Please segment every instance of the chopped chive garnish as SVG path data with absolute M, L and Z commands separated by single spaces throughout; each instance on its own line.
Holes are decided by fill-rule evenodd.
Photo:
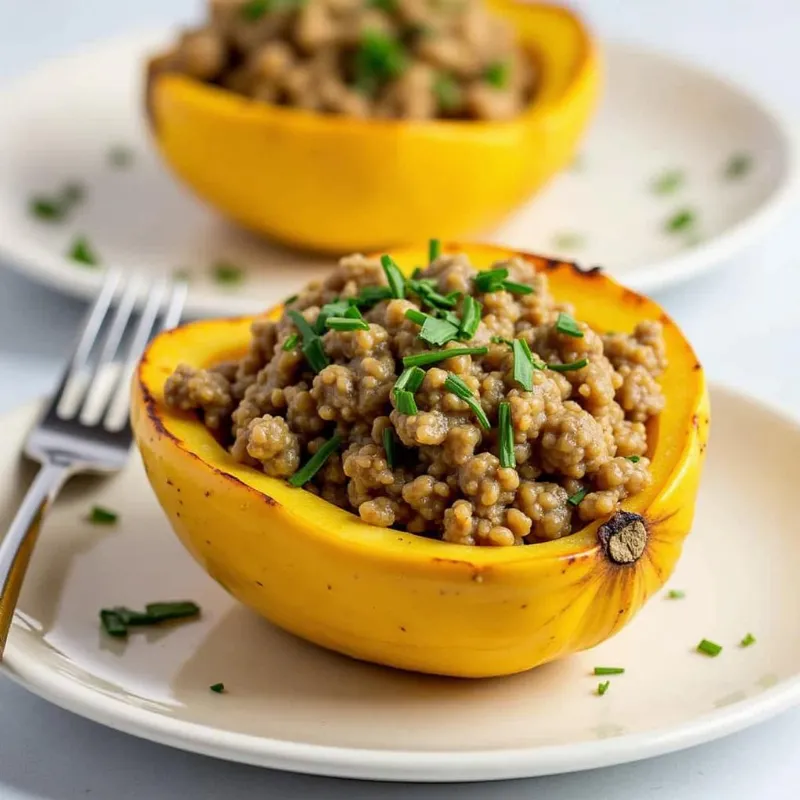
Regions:
M 724 174 L 727 179 L 732 180 L 739 179 L 748 173 L 752 167 L 752 158 L 749 154 L 743 153 L 738 153 L 732 155 L 725 164 Z
M 445 112 L 453 112 L 457 110 L 461 107 L 463 99 L 462 90 L 458 83 L 451 75 L 444 73 L 440 73 L 434 80 L 432 88 L 435 97 L 440 108 Z
M 651 188 L 654 193 L 661 195 L 665 195 L 673 193 L 679 189 L 684 184 L 685 178 L 684 174 L 681 170 L 675 169 L 671 169 L 662 173 L 652 181 Z
M 468 294 L 464 299 L 458 337 L 463 340 L 470 340 L 476 333 L 480 325 L 482 313 L 482 307 L 481 303 Z
M 363 321 L 364 319 L 362 314 L 358 307 L 355 303 L 351 303 L 345 311 L 343 315 L 345 318 L 361 320 Z
M 458 315 L 450 311 L 440 310 L 439 313 L 440 317 L 448 322 L 453 325 L 460 330 L 462 322 Z M 460 335 L 459 338 L 463 338 Z
M 707 639 L 702 639 L 697 646 L 697 652 L 704 654 L 711 657 L 717 657 L 722 650 L 722 646 Z
M 555 327 L 558 332 L 576 338 L 584 338 L 584 333 L 578 326 L 576 320 L 568 314 L 561 312 L 558 315 Z
M 295 294 L 288 297 L 284 300 L 284 305 L 289 305 L 296 301 L 300 295 L 296 294 Z
M 358 297 L 355 298 L 355 301 L 358 306 L 365 307 L 373 305 L 383 300 L 389 299 L 393 297 L 391 289 L 387 286 L 364 286 Z
M 390 468 L 394 468 L 396 464 L 396 444 L 394 432 L 391 427 L 385 427 L 382 433 L 382 441 L 386 457 L 387 463 Z
M 596 676 L 603 676 L 624 674 L 625 670 L 624 668 L 616 667 L 595 667 L 593 673 Z
M 577 371 L 588 365 L 588 358 L 583 358 L 577 361 L 565 364 L 547 364 L 546 367 L 554 371 L 561 372 Z
M 325 321 L 326 327 L 333 330 L 342 331 L 369 330 L 369 325 L 364 319 L 356 319 L 345 317 L 328 317 Z
M 568 497 L 568 503 L 573 506 L 578 507 L 587 494 L 588 492 L 587 487 L 583 487 L 572 495 Z
M 516 465 L 514 446 L 514 434 L 510 410 L 510 402 L 504 401 L 499 403 L 498 410 L 499 454 L 500 466 L 506 468 L 514 468 Z
M 483 293 L 490 293 L 500 290 L 504 281 L 508 278 L 508 269 L 502 268 L 496 268 L 494 269 L 478 272 L 473 279 L 476 290 Z
M 281 349 L 285 352 L 291 351 L 298 344 L 299 338 L 298 334 L 294 333 L 289 336 L 285 341 Z
M 399 268 L 390 256 L 384 254 L 381 258 L 381 263 L 386 276 L 393 298 L 405 298 L 405 280 Z
M 607 691 L 610 685 L 610 681 L 606 681 L 598 684 L 597 693 L 599 696 L 603 696 Z
M 299 311 L 293 310 L 289 310 L 287 314 L 303 337 L 304 341 L 309 341 L 317 337 L 317 334 L 305 318 Z
M 511 342 L 514 362 L 513 367 L 513 379 L 526 391 L 532 391 L 533 385 L 533 370 L 542 368 L 534 358 L 527 341 L 523 339 L 516 339 Z
M 423 303 L 437 309 L 446 309 L 455 307 L 458 297 L 461 293 L 453 292 L 447 295 L 443 295 L 436 290 L 436 281 L 433 279 L 412 279 L 406 282 L 406 288 L 419 296 Z
M 554 247 L 558 250 L 567 251 L 577 250 L 585 246 L 586 242 L 586 238 L 582 233 L 566 231 L 554 235 L 553 242 Z
M 455 357 L 466 355 L 485 355 L 488 351 L 487 347 L 458 347 L 445 350 L 425 352 L 403 357 L 403 363 L 404 367 L 415 366 L 424 366 L 435 363 Z
M 304 344 L 302 350 L 308 364 L 315 372 L 319 373 L 330 364 L 330 362 L 324 350 L 323 344 L 321 339 L 317 337 Z
M 492 343 L 499 344 L 505 344 L 512 347 L 513 343 L 512 340 L 506 338 L 501 336 L 492 336 L 490 340 Z
M 321 445 L 317 451 L 306 464 L 291 476 L 288 480 L 291 485 L 295 487 L 300 487 L 312 479 L 317 472 L 322 468 L 328 459 L 340 446 L 342 441 L 340 435 L 334 435 L 333 437 Z
M 368 0 L 367 6 L 379 9 L 390 14 L 397 12 L 397 0 Z
M 255 22 L 265 15 L 271 8 L 273 0 L 249 0 L 240 9 L 242 15 L 247 21 Z
M 686 208 L 678 211 L 668 218 L 665 223 L 665 228 L 668 233 L 676 233 L 688 230 L 693 226 L 696 220 L 695 213 L 690 209 Z
M 431 345 L 440 346 L 445 344 L 458 338 L 459 334 L 459 327 L 445 320 L 432 317 L 428 317 L 423 325 L 419 334 L 419 338 Z
M 317 334 L 321 335 L 327 330 L 326 325 L 326 320 L 330 317 L 344 317 L 350 306 L 349 300 L 337 299 L 325 304 L 321 307 L 316 320 L 313 326 L 314 330 Z
M 633 463 L 637 463 L 640 461 L 641 457 L 642 456 L 636 455 L 625 456 L 626 460 L 627 460 Z
M 118 519 L 118 514 L 115 512 L 100 506 L 94 506 L 91 510 L 88 519 L 91 524 L 107 525 L 116 523 Z
M 414 394 L 420 388 L 425 376 L 425 372 L 418 366 L 412 366 L 406 368 L 397 379 L 394 388 L 400 390 L 407 390 Z
M 70 205 L 74 205 L 83 201 L 86 191 L 84 186 L 75 182 L 71 182 L 64 185 L 62 189 L 61 196 L 62 201 Z
M 240 267 L 229 262 L 221 261 L 213 265 L 212 272 L 215 282 L 226 285 L 235 285 L 241 283 L 244 278 L 244 270 Z
M 116 169 L 126 169 L 132 165 L 134 158 L 133 150 L 129 147 L 122 145 L 113 145 L 108 152 L 108 161 L 109 165 Z
M 396 409 L 400 413 L 409 416 L 415 416 L 418 412 L 418 408 L 415 401 L 414 394 L 410 391 L 402 389 L 394 389 L 393 394 Z
M 224 683 L 220 682 L 218 683 L 212 684 L 209 688 L 212 692 L 220 694 L 224 692 L 225 688 Z
M 102 609 L 100 613 L 101 626 L 108 635 L 122 638 L 126 637 L 128 632 L 127 626 L 118 613 L 110 609 Z
M 495 62 L 486 67 L 484 74 L 484 80 L 495 88 L 502 89 L 507 85 L 509 77 L 509 66 L 507 62 Z
M 668 591 L 667 596 L 670 599 L 685 599 L 685 591 L 673 589 Z
M 444 384 L 445 389 L 451 392 L 466 402 L 475 415 L 481 427 L 487 430 L 491 428 L 489 421 L 477 398 L 473 394 L 469 386 L 458 376 L 450 372 Z
M 430 239 L 428 249 L 428 259 L 429 263 L 432 263 L 438 259 L 441 254 L 441 241 L 438 239 Z
M 78 236 L 73 242 L 68 252 L 69 259 L 84 265 L 93 267 L 99 265 L 100 259 L 85 236 Z
M 100 614 L 101 625 L 108 635 L 123 638 L 127 636 L 129 626 L 139 626 L 154 625 L 173 620 L 195 617 L 200 613 L 200 607 L 192 601 L 178 601 L 174 602 L 159 602 L 148 604 L 143 612 L 136 611 L 123 606 L 116 607 L 109 609 L 101 609 Z
M 748 647 L 756 643 L 756 639 L 751 633 L 747 633 L 740 642 L 740 647 Z
M 501 288 L 511 293 L 525 295 L 531 294 L 534 292 L 534 288 L 529 285 L 506 280 L 501 283 Z
M 72 182 L 64 185 L 58 193 L 52 196 L 39 195 L 32 198 L 29 202 L 29 210 L 31 214 L 42 220 L 54 222 L 63 221 L 75 205 L 83 199 L 85 191 L 82 185 Z
M 410 308 L 406 310 L 406 311 L 404 316 L 411 321 L 421 326 L 425 324 L 425 322 L 429 317 L 429 315 L 414 308 Z
M 173 602 L 156 602 L 145 605 L 145 614 L 149 622 L 157 623 L 170 620 L 186 618 L 195 616 L 200 613 L 200 609 L 198 605 L 191 601 L 177 601 Z M 146 624 L 142 619 L 138 624 Z
M 400 76 L 405 70 L 408 64 L 408 59 L 404 44 L 390 34 L 375 30 L 366 30 L 362 34 L 354 55 L 353 63 L 354 73 L 354 85 L 356 90 L 368 96 L 373 96 L 388 82 Z

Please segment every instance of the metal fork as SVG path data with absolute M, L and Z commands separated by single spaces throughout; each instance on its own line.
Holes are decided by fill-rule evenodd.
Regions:
M 179 322 L 186 295 L 186 283 L 173 284 L 165 279 L 148 285 L 141 276 L 125 279 L 119 270 L 111 270 L 86 320 L 56 392 L 26 440 L 24 454 L 41 466 L 0 546 L 0 657 L 1 661 L 23 580 L 36 539 L 42 516 L 67 480 L 77 472 L 112 473 L 121 469 L 127 460 L 132 439 L 128 416 L 130 379 L 141 354 L 154 332 L 175 326 Z M 137 299 L 145 292 L 146 298 L 136 322 Z

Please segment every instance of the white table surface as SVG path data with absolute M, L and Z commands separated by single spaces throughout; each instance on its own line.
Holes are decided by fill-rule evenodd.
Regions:
M 800 709 L 740 734 L 692 750 L 639 763 L 578 774 L 496 784 L 421 786 L 358 783 L 290 775 L 226 763 L 177 751 L 114 732 L 50 706 L 0 677 L 0 800 L 100 798 L 111 800 L 190 798 L 408 798 L 412 800 L 545 798 L 549 800 L 588 798 L 695 800 L 800 798 Z M 712 379 L 749 389 L 775 402 L 800 409 L 800 233 L 793 219 L 764 243 L 714 275 L 658 297 L 690 335 Z M 603 35 L 643 42 L 689 57 L 745 84 L 800 119 L 800 0 L 581 0 L 572 4 L 582 9 Z M 200 5 L 192 0 L 140 0 L 130 3 L 102 0 L 0 0 L 0 82 L 21 74 L 42 59 L 101 37 L 190 19 Z M 48 391 L 82 312 L 81 304 L 49 292 L 3 269 L 0 273 L 0 413 Z M 733 332 L 719 333 L 720 320 Z

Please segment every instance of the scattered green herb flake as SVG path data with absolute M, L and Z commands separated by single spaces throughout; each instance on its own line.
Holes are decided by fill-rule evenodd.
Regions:
M 387 286 L 364 286 L 358 296 L 355 299 L 356 304 L 361 307 L 369 307 L 384 300 L 392 298 L 392 290 Z
M 405 298 L 405 280 L 401 271 L 392 258 L 388 255 L 381 256 L 381 262 L 393 298 Z
M 616 667 L 595 667 L 593 673 L 596 676 L 602 676 L 617 675 L 624 674 L 626 668 Z
M 444 73 L 440 73 L 433 82 L 433 91 L 440 109 L 446 113 L 452 113 L 456 111 L 461 107 L 463 100 L 462 92 L 458 83 L 451 75 Z
M 504 468 L 516 468 L 516 463 L 514 445 L 514 433 L 512 424 L 510 403 L 506 401 L 501 401 L 498 407 L 499 456 L 500 466 Z
M 108 152 L 108 162 L 110 166 L 116 169 L 127 169 L 133 164 L 134 158 L 134 152 L 130 147 L 123 145 L 113 145 Z
M 696 648 L 697 652 L 711 657 L 715 657 L 719 655 L 723 648 L 721 645 L 706 639 L 702 639 Z
M 298 299 L 299 295 L 297 294 L 293 294 L 285 299 L 284 301 L 284 305 L 288 306 L 295 302 Z
M 408 64 L 408 58 L 403 44 L 391 35 L 374 30 L 367 30 L 362 35 L 354 55 L 354 83 L 356 90 L 368 96 L 374 96 L 385 83 L 399 77 L 405 70 Z
M 480 271 L 474 276 L 473 280 L 476 290 L 483 293 L 489 293 L 499 291 L 502 287 L 503 282 L 508 278 L 508 269 L 504 268 L 496 268 L 490 270 Z
M 153 624 L 156 622 L 145 612 L 140 612 L 124 606 L 117 606 L 109 610 L 117 615 L 124 625 L 129 626 L 137 626 L 142 625 Z
M 118 520 L 118 514 L 115 512 L 104 507 L 98 506 L 94 506 L 91 510 L 88 519 L 91 524 L 108 525 L 115 524 Z
M 369 325 L 364 319 L 355 319 L 347 317 L 328 317 L 325 321 L 326 327 L 333 330 L 347 332 L 359 330 L 369 330 Z
M 756 643 L 756 639 L 751 633 L 747 633 L 740 642 L 740 646 L 744 648 L 748 647 Z
M 440 346 L 455 340 L 459 337 L 459 327 L 445 320 L 428 316 L 423 325 L 419 334 L 419 338 L 431 345 Z
M 625 456 L 626 460 L 627 460 L 633 463 L 637 463 L 641 460 L 641 456 L 637 455 L 635 455 Z
M 302 314 L 302 313 L 296 310 L 289 310 L 287 314 L 294 324 L 302 336 L 305 342 L 318 338 L 317 334 Z
M 257 21 L 267 13 L 271 8 L 273 0 L 250 0 L 241 7 L 241 15 L 247 20 L 251 22 Z
M 451 311 L 445 310 L 441 310 L 438 312 L 440 317 L 461 330 L 462 320 L 456 314 Z M 459 338 L 464 339 L 463 335 L 459 332 Z
M 488 347 L 459 347 L 444 350 L 424 352 L 404 357 L 403 362 L 404 367 L 415 366 L 425 366 L 452 358 L 464 355 L 485 355 L 488 351 Z
M 299 341 L 299 337 L 297 333 L 293 333 L 285 340 L 282 346 L 282 351 L 288 352 L 295 348 Z
M 579 506 L 582 501 L 588 493 L 588 489 L 586 487 L 582 487 L 582 488 L 572 495 L 568 497 L 568 503 L 575 507 Z
M 394 388 L 400 390 L 409 390 L 412 394 L 419 390 L 425 377 L 425 372 L 418 366 L 411 366 L 404 369 L 395 384 Z
M 665 230 L 670 233 L 678 233 L 690 230 L 696 224 L 696 216 L 693 210 L 688 208 L 684 208 L 677 211 L 666 220 L 665 225 Z
M 305 358 L 310 367 L 317 373 L 321 371 L 331 363 L 326 354 L 322 341 L 319 336 L 307 342 L 303 342 L 302 351 Z
M 668 591 L 667 596 L 670 599 L 684 599 L 686 595 L 683 590 L 672 589 Z
M 381 10 L 389 14 L 395 13 L 398 9 L 397 0 L 368 0 L 368 6 Z
M 499 344 L 504 344 L 509 346 L 513 346 L 513 342 L 505 337 L 497 336 L 492 336 L 490 340 L 492 343 Z
M 322 468 L 328 459 L 341 445 L 341 436 L 335 435 L 330 439 L 322 444 L 309 461 L 288 479 L 290 484 L 295 487 L 300 487 L 312 479 L 317 472 Z
M 394 431 L 392 428 L 387 426 L 382 433 L 382 441 L 388 466 L 392 469 L 396 466 L 396 443 Z
M 724 170 L 724 175 L 727 180 L 737 180 L 743 178 L 752 169 L 753 163 L 752 157 L 748 153 L 739 152 L 731 155 L 725 165 Z
M 145 608 L 145 612 L 152 622 L 157 622 L 194 617 L 200 614 L 200 608 L 194 601 L 161 601 L 147 604 Z
M 652 191 L 656 194 L 661 195 L 666 195 L 674 193 L 684 185 L 685 179 L 684 173 L 678 169 L 671 169 L 663 172 L 654 179 L 651 184 Z
M 473 394 L 471 389 L 460 377 L 450 372 L 444 384 L 445 389 L 465 401 L 475 415 L 481 427 L 488 431 L 491 427 L 489 421 L 479 401 Z
M 229 262 L 221 261 L 215 264 L 212 269 L 213 277 L 216 283 L 227 285 L 233 285 L 240 284 L 244 279 L 245 274 L 242 268 Z
M 128 631 L 127 626 L 119 615 L 114 610 L 108 609 L 102 609 L 100 613 L 101 626 L 107 634 L 114 637 L 123 638 L 127 637 Z
M 582 359 L 566 364 L 547 364 L 546 367 L 551 370 L 559 372 L 567 372 L 580 370 L 588 365 L 588 358 L 582 358 Z
M 441 240 L 433 238 L 429 240 L 428 253 L 428 259 L 430 265 L 439 258 L 441 254 Z M 423 270 L 420 269 L 420 275 Z M 414 277 L 418 277 L 416 274 Z
M 597 693 L 599 696 L 603 696 L 607 692 L 610 685 L 610 681 L 606 681 L 598 684 Z
M 429 315 L 415 308 L 408 308 L 404 315 L 406 319 L 408 319 L 416 324 L 421 326 L 424 325 L 429 316 Z
M 213 684 L 208 688 L 215 693 L 220 694 L 225 692 L 225 688 L 224 683 L 221 682 Z
M 586 238 L 582 233 L 565 231 L 556 234 L 553 238 L 553 244 L 556 249 L 560 251 L 574 251 L 583 248 L 586 244 Z
M 495 88 L 502 89 L 508 84 L 509 76 L 509 63 L 500 61 L 491 64 L 484 70 L 484 80 Z
M 83 200 L 85 193 L 84 187 L 76 182 L 67 182 L 59 192 L 52 196 L 40 195 L 34 196 L 29 202 L 29 210 L 32 215 L 44 221 L 53 222 L 59 222 L 64 220 L 75 206 Z
M 573 317 L 563 312 L 559 312 L 555 325 L 556 330 L 562 334 L 577 338 L 584 338 L 584 334 Z
M 393 394 L 397 411 L 402 414 L 408 416 L 415 416 L 418 412 L 418 408 L 415 401 L 414 395 L 411 391 L 402 389 L 394 389 Z
M 464 299 L 458 335 L 460 339 L 468 341 L 476 334 L 480 325 L 482 314 L 482 304 L 469 294 Z
M 100 260 L 89 241 L 85 236 L 78 236 L 73 242 L 68 252 L 69 258 L 76 262 L 86 266 L 94 267 L 100 265 Z
M 516 339 L 512 341 L 513 363 L 513 379 L 524 391 L 532 391 L 533 385 L 533 372 L 535 368 L 534 359 L 527 341 L 523 339 Z

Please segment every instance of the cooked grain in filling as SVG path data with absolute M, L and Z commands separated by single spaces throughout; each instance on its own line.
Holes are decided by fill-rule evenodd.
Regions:
M 376 525 L 389 526 L 459 544 L 503 546 L 554 540 L 614 511 L 624 499 L 644 490 L 650 483 L 646 422 L 664 408 L 664 396 L 657 380 L 667 364 L 660 322 L 640 322 L 631 333 L 596 331 L 572 317 L 572 308 L 550 296 L 546 277 L 518 258 L 497 264 L 489 271 L 477 272 L 465 255 L 439 255 L 412 280 L 403 280 L 389 258 L 382 264 L 359 255 L 346 258 L 323 282 L 311 284 L 287 304 L 279 320 L 256 319 L 249 349 L 243 359 L 205 370 L 182 364 L 166 382 L 166 400 L 176 410 L 197 411 L 238 461 L 304 488 Z
M 530 55 L 523 52 L 511 24 L 489 12 L 481 0 L 281 0 L 209 0 L 209 21 L 203 26 L 185 31 L 160 67 L 223 87 L 258 101 L 347 116 L 410 119 L 452 118 L 502 120 L 521 114 L 533 95 L 536 74 Z

